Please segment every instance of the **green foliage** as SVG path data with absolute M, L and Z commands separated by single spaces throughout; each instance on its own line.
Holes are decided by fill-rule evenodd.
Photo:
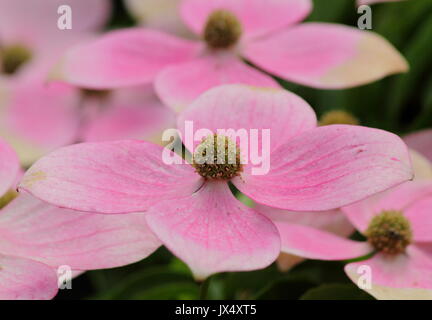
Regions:
M 325 284 L 318 287 L 311 289 L 304 294 L 300 299 L 303 300 L 373 300 L 373 298 L 365 292 L 361 290 L 353 284 Z

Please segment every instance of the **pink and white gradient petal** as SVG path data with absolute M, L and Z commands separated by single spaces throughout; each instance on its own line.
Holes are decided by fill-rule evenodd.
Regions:
M 285 27 L 301 21 L 309 14 L 312 9 L 312 2 L 309 0 L 238 0 L 234 1 L 230 0 L 213 0 L 209 1 L 195 0 L 186 0 L 182 3 L 181 10 L 181 14 L 186 24 L 196 33 L 200 35 L 203 33 L 209 15 L 216 10 L 223 9 L 230 11 L 239 19 L 246 38 L 262 36 Z
M 260 87 L 280 88 L 279 84 L 271 77 L 247 65 L 231 53 L 214 53 L 192 61 L 177 65 L 165 68 L 156 78 L 155 85 L 156 90 L 159 96 L 165 103 L 176 111 L 181 111 L 187 108 L 198 96 L 211 88 L 226 84 L 242 84 Z
M 407 62 L 389 42 L 377 34 L 342 25 L 323 23 L 305 23 L 293 27 L 269 37 L 248 44 L 244 50 L 245 57 L 259 67 L 284 79 L 312 87 L 330 89 L 339 89 L 363 85 L 395 73 L 406 72 L 408 68 Z
M 35 260 L 56 268 L 62 265 L 67 265 L 76 270 L 86 270 L 117 267 L 135 262 L 145 258 L 156 250 L 161 244 L 148 227 L 142 214 L 110 215 L 77 212 L 52 206 L 23 192 L 19 197 L 12 202 L 0 215 L 0 253 L 21 256 Z
M 60 63 L 58 73 L 60 78 L 78 86 L 97 89 L 103 89 L 143 84 L 152 82 L 157 73 L 169 65 L 187 61 L 196 56 L 200 47 L 199 43 L 179 38 L 154 30 L 139 28 L 131 28 L 111 32 L 99 38 L 98 40 L 74 47 L 65 55 Z
M 342 260 L 356 258 L 364 256 L 374 251 L 371 246 L 365 242 L 359 242 L 346 239 L 326 231 L 313 228 L 308 226 L 283 222 L 275 222 L 281 237 L 281 252 L 287 253 L 306 258 L 324 260 Z
M 270 147 L 272 151 L 293 137 L 316 127 L 316 115 L 308 103 L 298 96 L 285 90 L 276 88 L 264 88 L 241 85 L 226 85 L 214 88 L 201 95 L 189 108 L 178 116 L 177 126 L 182 134 L 183 141 L 187 148 L 191 149 L 190 143 L 186 140 L 185 129 L 186 121 L 193 121 L 194 130 L 208 129 L 216 133 L 218 129 L 246 130 L 248 136 L 250 129 L 260 130 L 269 128 L 271 141 Z M 259 131 L 258 138 L 258 145 L 262 144 L 262 135 Z M 232 132 L 226 134 L 234 140 L 236 134 Z M 202 141 L 196 141 L 196 145 Z
M 171 202 L 163 201 L 149 210 L 146 216 L 149 226 L 166 246 L 177 256 L 188 264 L 197 279 L 204 279 L 214 273 L 229 271 L 245 271 L 263 268 L 271 264 L 277 257 L 280 251 L 280 239 L 276 228 L 271 221 L 254 210 L 246 207 L 235 199 L 225 182 L 212 182 L 204 184 L 200 190 L 190 196 Z
M 196 174 L 191 165 L 174 165 L 164 163 L 162 159 L 165 151 L 167 156 L 174 160 L 183 161 L 179 156 L 164 148 L 147 142 L 136 140 L 117 141 L 96 143 L 86 143 L 60 148 L 35 163 L 26 173 L 20 184 L 20 188 L 29 192 L 36 197 L 57 206 L 82 211 L 105 213 L 129 213 L 146 211 L 150 206 L 160 201 L 168 199 L 174 199 L 192 194 L 202 183 L 200 176 Z
M 410 159 L 406 146 L 399 137 L 386 131 L 358 126 L 338 125 L 330 125 L 316 128 L 305 132 L 297 136 L 278 148 L 270 154 L 270 171 L 264 175 L 253 175 L 246 166 L 241 178 L 234 178 L 233 182 L 239 190 L 257 202 L 266 205 L 296 211 L 322 211 L 341 207 L 362 199 L 397 185 L 412 178 L 413 174 Z
M 358 283 L 359 277 L 362 275 L 358 273 L 361 266 L 367 266 L 371 268 L 372 276 L 372 284 L 371 289 L 366 289 L 367 292 L 376 298 L 382 300 L 432 299 L 432 258 L 414 245 L 407 247 L 407 253 L 391 257 L 380 254 L 377 254 L 369 260 L 352 263 L 345 266 L 345 271 L 354 283 Z
M 13 188 L 20 170 L 20 166 L 17 154 L 15 152 L 6 142 L 0 139 L 0 199 L 9 189 Z
M 44 264 L 34 261 L 28 259 L 0 254 L 0 300 L 48 300 L 53 298 L 57 293 L 58 289 L 56 272 L 50 267 Z

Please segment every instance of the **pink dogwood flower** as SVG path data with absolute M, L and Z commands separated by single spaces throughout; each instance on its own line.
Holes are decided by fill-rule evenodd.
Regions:
M 356 228 L 360 232 L 367 238 L 367 242 L 360 242 L 342 238 L 318 229 L 286 223 L 278 225 L 282 241 L 282 251 L 308 258 L 324 260 L 343 260 L 357 258 L 372 254 L 372 257 L 356 262 L 350 263 L 345 266 L 345 271 L 352 281 L 358 284 L 364 269 L 359 268 L 366 265 L 370 270 L 371 286 L 362 288 L 378 299 L 432 299 L 432 240 L 430 231 L 432 224 L 430 213 L 432 206 L 432 185 L 430 181 L 416 181 L 405 183 L 397 187 L 354 204 L 341 208 Z
M 59 68 L 62 79 L 76 85 L 102 89 L 144 83 L 154 83 L 158 94 L 164 103 L 176 110 L 183 110 L 201 93 L 217 85 L 239 83 L 257 86 L 278 87 L 277 82 L 265 73 L 244 63 L 243 57 L 262 70 L 287 80 L 318 88 L 335 89 L 362 85 L 379 79 L 390 74 L 408 71 L 407 62 L 387 41 L 377 34 L 337 24 L 319 23 L 297 24 L 308 15 L 312 8 L 311 0 L 183 0 L 178 8 L 183 20 L 202 40 L 196 41 L 184 39 L 152 29 L 136 28 L 111 32 L 97 40 L 70 50 L 61 61 Z
M 262 155 L 270 160 L 269 172 L 264 175 L 253 175 L 253 163 L 241 163 L 240 156 L 250 153 L 238 146 L 224 155 L 230 159 L 235 159 L 234 163 L 213 164 L 194 160 L 203 154 L 202 147 L 216 139 L 218 149 L 230 141 L 237 142 L 233 131 L 215 136 L 209 135 L 202 141 L 194 141 L 192 165 L 184 162 L 179 155 L 161 147 L 144 141 L 128 140 L 98 143 L 86 143 L 61 148 L 36 162 L 26 173 L 20 184 L 21 189 L 48 203 L 75 210 L 114 214 L 136 212 L 145 212 L 146 221 L 157 236 L 173 253 L 188 264 L 197 278 L 201 279 L 216 272 L 251 270 L 266 267 L 276 259 L 280 252 L 280 236 L 273 222 L 263 214 L 244 205 L 234 197 L 229 188 L 228 182 L 232 183 L 244 194 L 261 204 L 297 211 L 316 211 L 336 208 L 356 201 L 412 178 L 412 171 L 407 148 L 399 137 L 381 130 L 357 126 L 340 125 L 316 128 L 317 120 L 312 108 L 298 96 L 281 89 L 258 88 L 241 85 L 227 85 L 205 92 L 178 119 L 179 132 L 185 132 L 186 121 L 192 121 L 197 131 L 202 127 L 215 133 L 220 129 L 269 129 L 271 133 L 270 154 Z M 163 160 L 163 155 L 168 155 L 175 163 L 171 164 Z M 187 139 L 182 135 L 183 142 L 188 145 Z M 262 144 L 262 138 L 258 136 L 258 143 Z
M 25 193 L 18 195 L 15 190 L 17 181 L 22 175 L 16 153 L 6 144 L 0 140 L 0 299 L 49 299 L 55 296 L 58 290 L 57 267 L 65 265 L 76 271 L 116 267 L 132 263 L 141 260 L 149 255 L 160 246 L 160 242 L 149 229 L 142 216 L 134 214 L 122 216 L 114 216 L 77 212 L 58 208 L 36 199 Z

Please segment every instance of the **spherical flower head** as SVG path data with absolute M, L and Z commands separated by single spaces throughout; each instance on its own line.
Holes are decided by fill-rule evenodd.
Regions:
M 229 180 L 239 175 L 243 169 L 240 159 L 240 151 L 236 144 L 226 136 L 218 135 L 210 135 L 202 141 L 200 145 L 196 148 L 193 159 L 193 165 L 195 168 L 197 173 L 207 180 Z
M 374 217 L 370 223 L 366 232 L 369 243 L 379 252 L 390 255 L 394 255 L 404 253 L 406 248 L 412 242 L 412 230 L 409 222 L 402 212 L 394 210 L 384 211 L 380 214 Z
M 337 124 L 358 125 L 359 125 L 359 121 L 355 116 L 348 112 L 341 110 L 333 110 L 324 114 L 321 118 L 319 124 L 322 126 Z
M 32 54 L 30 50 L 20 45 L 14 45 L 0 48 L 0 57 L 1 71 L 6 74 L 10 75 L 15 73 L 26 63 L 32 58 Z
M 239 40 L 242 34 L 242 27 L 240 22 L 236 16 L 228 10 L 216 10 L 209 16 L 204 30 L 204 38 L 207 44 L 210 48 L 217 49 L 222 49 L 229 48 L 235 45 Z

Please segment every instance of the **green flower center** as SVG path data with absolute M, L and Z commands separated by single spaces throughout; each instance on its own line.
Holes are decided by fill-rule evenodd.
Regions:
M 196 170 L 196 172 L 206 179 L 213 180 L 229 180 L 237 176 L 239 176 L 243 169 L 241 162 L 240 150 L 235 143 L 227 137 L 214 134 L 216 135 L 211 135 L 204 139 L 198 147 L 197 147 L 193 156 L 193 165 Z
M 1 71 L 5 74 L 11 75 L 15 73 L 26 63 L 32 58 L 32 54 L 30 50 L 20 45 L 7 46 L 9 47 L 0 48 L 0 59 Z
M 239 40 L 242 34 L 242 27 L 240 22 L 234 14 L 229 11 L 225 10 L 216 10 L 209 16 L 204 30 L 204 38 L 207 44 L 210 48 L 217 49 L 223 49 L 231 47 L 235 45 Z
M 390 255 L 394 255 L 404 253 L 406 248 L 412 242 L 412 232 L 410 223 L 401 211 L 389 210 L 391 211 L 384 211 L 372 219 L 365 234 L 368 238 L 368 242 L 378 251 Z
M 9 190 L 8 192 L 1 197 L 0 198 L 0 209 L 2 209 L 18 196 L 18 193 L 14 190 Z

